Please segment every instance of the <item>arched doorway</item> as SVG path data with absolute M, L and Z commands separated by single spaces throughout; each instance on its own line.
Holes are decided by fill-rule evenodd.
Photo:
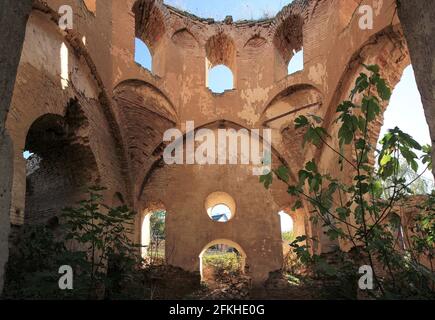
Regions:
M 230 240 L 222 239 L 218 240 L 215 240 L 209 243 L 204 247 L 199 256 L 201 280 L 205 282 L 211 280 L 215 281 L 222 277 L 232 277 L 246 274 L 246 261 L 247 257 L 245 251 L 236 243 Z
M 166 240 L 166 208 L 162 205 L 154 206 L 144 210 L 142 224 L 141 233 L 142 255 L 146 262 L 152 265 L 160 264 L 164 264 L 166 260 L 165 244 Z

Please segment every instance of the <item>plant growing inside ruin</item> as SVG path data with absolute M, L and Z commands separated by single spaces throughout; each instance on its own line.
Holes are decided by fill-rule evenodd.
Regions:
M 4 297 L 10 299 L 102 299 L 144 298 L 146 289 L 143 280 L 142 263 L 139 246 L 135 245 L 131 239 L 131 228 L 135 214 L 125 206 L 112 208 L 103 204 L 103 197 L 100 193 L 105 189 L 98 187 L 89 188 L 86 198 L 78 203 L 76 207 L 66 208 L 61 217 L 61 236 L 55 236 L 54 231 L 44 225 L 26 226 L 19 239 L 17 247 L 12 250 L 8 264 Z M 61 265 L 69 265 L 74 269 L 73 290 L 60 290 L 58 285 L 59 275 L 58 270 Z
M 162 264 L 165 259 L 165 250 L 164 246 L 165 240 L 165 219 L 166 213 L 163 209 L 152 214 L 150 218 L 150 223 L 151 239 L 149 249 L 148 247 L 149 264 L 152 265 Z
M 309 212 L 312 223 L 322 228 L 331 240 L 349 244 L 353 247 L 351 260 L 342 257 L 342 253 L 338 254 L 345 263 L 338 263 L 342 266 L 339 270 L 320 257 L 311 254 L 310 248 L 315 238 L 300 237 L 291 245 L 303 263 L 311 263 L 315 270 L 336 278 L 354 278 L 360 265 L 367 264 L 372 268 L 375 288 L 367 293 L 375 298 L 434 297 L 434 271 L 432 263 L 434 248 L 434 205 L 435 193 L 426 195 L 426 202 L 414 207 L 416 213 L 406 235 L 396 231 L 401 229 L 400 221 L 397 221 L 397 207 L 407 201 L 413 192 L 413 184 L 431 167 L 430 146 L 422 146 L 409 135 L 396 128 L 388 131 L 381 141 L 380 150 L 370 143 L 370 125 L 380 117 L 384 106 L 391 98 L 391 91 L 386 82 L 380 75 L 380 68 L 376 65 L 365 66 L 366 72 L 360 74 L 348 99 L 338 106 L 334 123 L 338 128 L 336 136 L 331 136 L 324 127 L 324 119 L 315 115 L 301 115 L 295 121 L 295 129 L 305 129 L 304 144 L 310 144 L 318 148 L 322 147 L 330 149 L 336 156 L 340 172 L 338 177 L 328 172 L 322 172 L 315 160 L 309 161 L 298 174 L 296 183 L 290 180 L 289 169 L 283 166 L 260 178 L 267 189 L 275 177 L 287 184 L 289 194 L 297 198 L 293 210 L 304 207 Z M 411 180 L 399 169 L 405 163 L 414 173 Z M 419 162 L 424 165 L 424 170 L 419 171 Z M 428 259 L 429 264 L 422 263 L 423 259 Z M 373 154 L 378 161 L 375 166 Z
M 133 243 L 132 238 L 135 213 L 126 206 L 112 208 L 104 204 L 101 192 L 105 189 L 98 187 L 89 188 L 87 199 L 80 202 L 77 207 L 64 209 L 63 218 L 65 219 L 66 239 L 78 245 L 79 251 L 85 253 L 87 257 L 87 264 L 81 271 L 80 275 L 86 278 L 91 298 L 101 297 L 101 291 L 111 298 L 122 298 L 123 289 L 137 282 L 136 275 L 141 264 L 139 250 L 139 246 Z

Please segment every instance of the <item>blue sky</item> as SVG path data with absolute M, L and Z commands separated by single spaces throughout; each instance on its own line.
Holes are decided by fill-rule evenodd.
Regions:
M 273 17 L 286 5 L 292 2 L 292 0 L 218 0 L 214 1 L 210 0 L 164 0 L 164 3 L 189 12 L 203 18 L 213 18 L 218 21 L 222 21 L 226 16 L 231 15 L 235 21 L 240 20 L 261 19 L 267 17 Z

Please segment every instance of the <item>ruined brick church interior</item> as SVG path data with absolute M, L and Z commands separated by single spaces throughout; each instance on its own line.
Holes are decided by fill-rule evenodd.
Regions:
M 411 62 L 409 51 L 393 0 L 367 1 L 374 4 L 374 28 L 361 31 L 356 13 L 360 0 L 296 0 L 284 7 L 275 17 L 258 20 L 234 21 L 230 15 L 222 21 L 199 17 L 165 4 L 162 0 L 36 0 L 26 25 L 25 37 L 5 129 L 12 143 L 13 172 L 8 226 L 0 230 L 8 233 L 10 250 L 24 226 L 39 224 L 55 226 L 61 223 L 59 211 L 80 201 L 86 186 L 103 186 L 104 203 L 110 206 L 127 206 L 136 212 L 132 238 L 135 243 L 146 245 L 150 242 L 149 228 L 151 212 L 165 212 L 165 264 L 198 275 L 198 282 L 204 275 L 202 256 L 211 247 L 221 245 L 234 248 L 241 257 L 241 270 L 253 286 L 264 286 L 275 272 L 282 268 L 286 251 L 283 247 L 280 214 L 291 216 L 294 236 L 316 237 L 319 241 L 313 244 L 312 253 L 325 254 L 338 249 L 344 252 L 351 250 L 352 243 L 340 239 L 332 240 L 326 236 L 322 224 L 313 224 L 309 206 L 305 205 L 293 211 L 296 199 L 288 193 L 284 183 L 275 180 L 268 190 L 259 181 L 259 177 L 252 174 L 253 166 L 239 163 L 231 165 L 165 164 L 163 154 L 168 144 L 163 138 L 168 129 L 177 129 L 187 136 L 186 122 L 195 121 L 195 131 L 229 129 L 241 130 L 270 129 L 272 133 L 272 167 L 288 166 L 290 181 L 295 181 L 306 162 L 315 159 L 320 171 L 342 176 L 332 151 L 328 148 L 302 147 L 305 130 L 295 129 L 294 120 L 303 113 L 325 118 L 328 131 L 337 130 L 333 121 L 337 105 L 348 98 L 356 79 L 364 69 L 362 64 L 379 66 L 389 86 L 394 88 Z M 232 75 L 232 87 L 218 93 L 209 89 L 209 76 L 213 68 L 221 65 L 229 69 Z M 62 30 L 59 26 L 59 9 L 64 3 L 72 7 L 74 28 Z M 148 70 L 135 61 L 139 43 L 149 48 L 153 63 Z M 303 68 L 289 75 L 288 67 L 295 55 L 303 56 Z M 370 142 L 377 143 L 382 125 L 381 119 L 370 130 Z M 218 205 L 229 214 L 212 220 L 212 211 Z M 435 121 L 428 119 L 431 132 L 435 134 Z

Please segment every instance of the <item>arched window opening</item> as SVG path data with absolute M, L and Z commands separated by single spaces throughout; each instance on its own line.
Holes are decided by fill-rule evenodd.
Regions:
M 215 222 L 225 223 L 230 221 L 234 217 L 235 211 L 235 207 L 236 207 L 234 199 L 228 194 L 224 192 L 217 192 L 210 194 L 207 198 L 205 202 L 205 207 L 209 218 Z
M 297 52 L 295 50 L 293 56 L 289 62 L 288 67 L 288 74 L 290 75 L 303 70 L 304 68 L 304 56 L 303 49 Z
M 159 62 L 155 60 L 159 55 L 159 47 L 163 38 L 167 31 L 165 22 L 166 18 L 159 5 L 155 0 L 145 0 L 143 1 L 135 1 L 132 11 L 135 17 L 135 61 L 143 67 L 153 73 L 153 74 L 160 75 L 164 74 L 162 67 Z
M 204 248 L 199 257 L 200 259 L 200 265 L 201 281 L 211 284 L 227 283 L 230 279 L 239 277 L 245 273 L 246 265 L 246 255 L 242 248 L 237 244 L 228 240 L 217 240 L 210 243 Z
M 152 57 L 151 52 L 147 45 L 140 39 L 139 38 L 135 38 L 135 62 L 142 66 L 144 68 L 152 72 Z
M 142 223 L 142 256 L 148 264 L 153 265 L 159 265 L 165 263 L 165 250 L 166 228 L 166 209 L 157 209 L 150 212 L 146 213 Z
M 431 140 L 428 125 L 425 116 L 421 98 L 416 82 L 412 66 L 410 65 L 404 71 L 401 79 L 394 89 L 390 101 L 389 105 L 384 113 L 384 122 L 378 140 L 378 149 L 381 149 L 380 141 L 390 129 L 399 128 L 404 132 L 409 134 L 418 142 L 422 145 L 428 144 L 431 145 Z M 416 180 L 410 187 L 411 193 L 418 195 L 430 193 L 434 188 L 434 179 L 432 173 L 428 170 L 419 178 L 420 173 L 422 173 L 425 168 L 421 161 L 418 162 L 419 166 L 419 173 L 414 172 L 405 160 L 401 160 L 398 174 L 409 182 Z M 385 185 L 383 197 L 390 198 L 392 190 Z
M 277 63 L 280 71 L 278 75 L 291 74 L 303 69 L 303 34 L 304 18 L 300 15 L 296 15 L 290 14 L 277 25 L 273 41 L 275 47 L 277 52 Z M 287 68 L 287 72 L 285 72 L 285 68 Z
M 223 33 L 218 33 L 209 39 L 206 44 L 206 85 L 213 93 L 221 93 L 235 88 L 235 82 L 236 76 L 235 72 L 236 64 L 236 50 L 234 42 L 230 37 Z
M 225 91 L 234 89 L 234 79 L 232 71 L 227 66 L 223 65 L 219 65 L 209 69 L 208 73 L 207 86 L 212 92 L 217 93 L 224 93 Z
M 292 217 L 284 211 L 280 211 L 279 213 L 280 219 L 281 231 L 282 239 L 285 244 L 289 244 L 293 242 L 295 240 L 294 229 L 294 222 Z

